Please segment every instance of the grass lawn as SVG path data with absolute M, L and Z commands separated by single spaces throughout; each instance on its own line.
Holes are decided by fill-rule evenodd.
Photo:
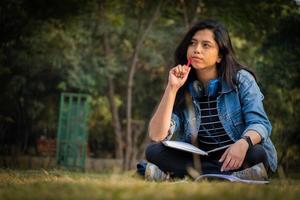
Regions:
M 213 181 L 195 182 L 190 181 L 182 182 L 165 182 L 161 183 L 147 182 L 133 175 L 135 173 L 131 172 L 120 174 L 102 174 L 84 173 L 53 170 L 49 171 L 41 170 L 28 171 L 14 170 L 6 170 L 2 169 L 0 172 L 0 200 L 13 199 L 31 200 L 38 199 L 44 200 L 51 199 L 59 200 L 60 199 L 73 199 L 71 200 L 82 199 L 90 200 L 97 199 L 126 199 L 130 200 L 141 199 L 139 200 L 172 199 L 184 200 L 193 199 L 203 199 L 207 200 L 212 199 L 232 200 L 261 199 L 283 200 L 294 199 L 299 199 L 300 195 L 300 179 L 287 179 L 285 180 L 273 179 L 270 184 L 264 185 L 250 185 L 238 183 L 220 182 Z

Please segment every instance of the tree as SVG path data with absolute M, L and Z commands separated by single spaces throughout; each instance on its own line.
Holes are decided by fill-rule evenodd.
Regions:
M 300 32 L 297 27 L 300 22 L 300 14 L 299 10 L 295 10 L 286 14 L 279 20 L 274 32 L 270 34 L 261 47 L 260 52 L 264 57 L 264 59 L 260 64 L 260 73 L 264 82 L 264 90 L 268 98 L 266 103 L 268 112 L 269 111 L 271 120 L 273 123 L 273 138 L 277 144 L 279 163 L 287 170 L 291 167 L 295 167 L 300 161 L 298 154 L 300 148 L 299 146 L 300 138 L 298 133 L 300 121 L 299 111 L 300 105 L 300 90 L 298 82 L 300 77 L 300 59 L 299 61 L 300 53 L 299 47 L 300 43 L 299 36 Z

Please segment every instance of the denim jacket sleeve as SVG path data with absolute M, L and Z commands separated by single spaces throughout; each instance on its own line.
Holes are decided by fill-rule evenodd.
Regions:
M 171 140 L 171 138 L 173 138 L 175 132 L 179 131 L 180 129 L 180 120 L 179 116 L 175 113 L 173 112 L 171 117 L 171 121 L 169 131 L 168 129 L 168 134 L 164 140 Z
M 245 122 L 246 127 L 242 135 L 244 135 L 248 130 L 253 130 L 259 133 L 261 137 L 263 142 L 270 136 L 272 128 L 271 124 L 265 112 L 263 105 L 263 101 L 264 97 L 259 88 L 254 77 L 250 73 L 245 70 L 241 70 L 238 74 L 238 80 L 239 84 L 238 85 L 240 98 L 242 106 L 242 110 Z

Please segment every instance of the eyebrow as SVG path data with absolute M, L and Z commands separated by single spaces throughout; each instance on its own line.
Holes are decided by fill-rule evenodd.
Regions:
M 213 44 L 215 44 L 211 41 L 207 40 L 204 40 L 200 42 L 205 42 Z M 199 42 L 197 39 L 193 38 L 192 37 L 191 41 L 195 41 Z

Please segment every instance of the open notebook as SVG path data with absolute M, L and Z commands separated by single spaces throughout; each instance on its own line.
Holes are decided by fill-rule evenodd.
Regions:
M 217 151 L 228 148 L 231 145 L 228 145 L 221 147 L 213 149 L 209 151 L 204 151 L 193 145 L 185 142 L 177 141 L 162 141 L 162 143 L 166 146 L 177 149 L 193 153 L 201 155 L 208 155 L 209 153 Z
M 252 180 L 242 179 L 238 177 L 233 175 L 217 174 L 204 174 L 199 176 L 194 180 L 198 181 L 203 180 L 223 180 L 232 182 L 236 182 L 252 184 L 265 184 L 270 182 L 266 180 Z M 230 145 L 213 149 L 209 151 L 204 151 L 193 145 L 185 142 L 175 141 L 162 141 L 162 142 L 165 146 L 193 153 L 201 155 L 207 155 L 212 152 L 218 151 L 229 147 Z

